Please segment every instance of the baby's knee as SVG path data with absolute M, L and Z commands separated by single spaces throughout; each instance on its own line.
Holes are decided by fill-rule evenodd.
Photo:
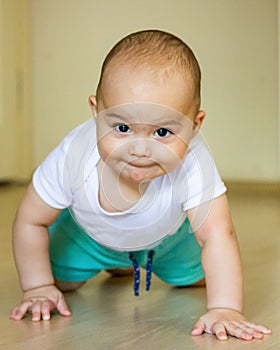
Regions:
M 197 287 L 205 287 L 206 285 L 206 283 L 205 278 L 202 279 L 194 283 L 187 285 L 182 285 L 176 287 L 181 288 Z
M 68 282 L 59 280 L 55 280 L 55 284 L 58 289 L 63 292 L 71 292 L 75 291 L 80 288 L 80 287 L 86 283 L 86 281 L 80 282 Z
M 121 268 L 109 269 L 105 270 L 110 273 L 112 276 L 117 277 L 123 277 L 133 275 L 134 271 L 134 268 L 132 267 L 128 268 Z

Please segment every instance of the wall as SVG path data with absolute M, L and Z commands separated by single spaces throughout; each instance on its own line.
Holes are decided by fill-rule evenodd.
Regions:
M 280 0 L 278 0 L 278 172 L 280 178 Z
M 252 181 L 280 181 L 279 167 L 278 88 L 278 43 L 277 0 L 213 0 L 208 2 L 201 0 L 144 0 L 140 1 L 122 0 L 47 0 L 33 0 L 33 70 L 34 166 L 38 164 L 49 151 L 74 126 L 90 117 L 90 113 L 87 103 L 87 96 L 94 92 L 103 58 L 114 43 L 129 32 L 147 28 L 158 28 L 172 32 L 187 42 L 194 50 L 200 62 L 203 74 L 202 89 L 203 100 L 201 105 L 207 112 L 207 118 L 202 132 L 209 142 L 222 176 L 226 179 Z
M 2 65 L 3 57 L 2 59 L 3 53 L 3 28 L 1 24 L 0 26 L 0 125 L 2 124 L 3 118 L 3 110 L 2 106 L 3 104 L 3 73 Z M 2 1 L 0 1 L 0 19 L 2 23 L 3 14 Z
M 32 124 L 30 106 L 31 108 L 30 89 L 30 56 L 31 52 L 30 43 L 30 22 L 31 4 L 30 0 L 0 0 L 0 71 L 0 160 L 0 181 L 11 180 L 25 180 L 30 177 L 31 165 Z

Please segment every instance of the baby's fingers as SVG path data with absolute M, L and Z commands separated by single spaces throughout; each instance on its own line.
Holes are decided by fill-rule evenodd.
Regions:
M 42 320 L 41 319 L 45 320 L 49 320 L 51 316 L 51 309 L 52 311 L 55 307 L 54 303 L 52 301 L 48 300 L 43 300 L 45 301 L 38 300 L 33 304 L 31 312 L 32 312 L 32 321 L 36 321 L 35 322 Z
M 215 336 L 220 340 L 227 340 L 227 334 L 243 340 L 262 339 L 264 336 L 264 334 L 269 334 L 272 332 L 268 328 L 245 321 L 234 321 L 228 322 L 215 322 L 212 328 L 212 332 L 217 335 Z
M 216 334 L 216 337 L 220 340 L 227 340 L 227 332 L 226 328 L 224 324 L 220 322 L 215 322 L 212 328 L 212 333 Z
M 234 322 L 226 322 L 224 323 L 228 334 L 229 334 L 237 338 L 244 340 L 252 340 L 253 338 L 260 339 L 264 336 L 262 334 L 258 334 L 252 329 L 248 327 L 244 326 L 242 322 L 238 322 L 232 321 Z
M 205 330 L 205 323 L 200 319 L 199 319 L 194 326 L 192 331 L 191 334 L 195 336 L 197 335 L 201 335 Z
M 270 334 L 272 333 L 271 329 L 270 329 L 266 327 L 261 325 L 257 325 L 248 321 L 242 321 L 241 323 L 246 327 L 250 328 L 258 332 L 265 334 Z
M 32 305 L 32 302 L 24 302 L 20 305 L 15 307 L 12 311 L 10 315 L 10 318 L 16 320 L 21 320 L 26 314 Z
M 39 300 L 37 301 L 33 304 L 31 312 L 32 312 L 32 321 L 40 321 L 41 319 L 41 312 L 42 302 Z
M 59 301 L 57 307 L 57 309 L 62 316 L 71 316 L 71 313 L 64 298 L 62 297 Z
M 249 340 L 253 338 L 258 339 L 262 339 L 264 336 L 264 334 L 270 334 L 271 332 L 271 330 L 265 327 L 260 325 L 256 325 L 247 321 L 241 321 L 237 322 L 232 322 L 235 326 L 243 330 L 246 335 L 246 340 L 249 339 Z M 248 335 L 251 335 L 251 338 L 248 337 Z

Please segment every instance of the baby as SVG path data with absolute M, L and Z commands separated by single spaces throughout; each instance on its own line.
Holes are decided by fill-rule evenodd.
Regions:
M 244 340 L 259 339 L 272 332 L 265 327 L 248 322 L 242 314 L 242 272 L 238 244 L 225 193 L 226 189 L 218 173 L 212 158 L 199 132 L 206 113 L 200 109 L 200 68 L 192 51 L 185 43 L 171 34 L 156 30 L 146 30 L 129 35 L 116 44 L 104 61 L 96 95 L 88 98 L 93 117 L 73 130 L 57 148 L 53 150 L 36 171 L 17 212 L 13 233 L 14 255 L 23 293 L 22 302 L 11 311 L 11 319 L 20 320 L 30 311 L 33 321 L 49 320 L 51 312 L 56 309 L 63 317 L 71 315 L 62 293 L 75 290 L 102 270 L 108 270 L 115 274 L 125 274 L 134 269 L 134 294 L 139 295 L 140 267 L 146 268 L 146 290 L 150 289 L 152 271 L 162 280 L 173 285 L 186 286 L 207 283 L 207 312 L 197 320 L 191 335 L 200 335 L 204 332 L 215 334 L 219 340 L 227 339 L 228 334 Z

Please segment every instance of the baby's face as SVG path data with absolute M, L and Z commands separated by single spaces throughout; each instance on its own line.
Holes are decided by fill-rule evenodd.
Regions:
M 146 75 L 148 74 L 130 73 L 120 70 L 111 75 L 107 75 L 102 84 L 100 96 L 96 106 L 94 100 L 91 107 L 97 111 L 96 119 L 97 125 L 98 147 L 101 158 L 114 171 L 121 181 L 140 183 L 144 181 L 149 181 L 156 177 L 166 174 L 179 166 L 187 151 L 189 142 L 194 135 L 195 126 L 194 121 L 197 117 L 194 113 L 192 98 L 193 94 L 191 84 L 187 84 L 179 75 L 157 83 Z M 202 120 L 204 115 L 200 115 Z

